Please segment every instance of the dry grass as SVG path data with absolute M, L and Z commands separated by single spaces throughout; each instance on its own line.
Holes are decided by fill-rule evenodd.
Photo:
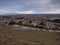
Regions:
M 1 27 L 0 25 L 0 45 L 60 45 L 60 37 L 59 39 L 60 35 L 60 34 L 55 32 L 45 32 L 39 31 L 33 30 L 35 31 L 29 30 L 24 30 L 26 31 L 20 30 L 13 30 L 11 26 L 6 26 L 2 25 Z

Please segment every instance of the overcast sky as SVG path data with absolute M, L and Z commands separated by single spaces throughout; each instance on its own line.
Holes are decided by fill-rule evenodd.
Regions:
M 60 0 L 0 0 L 0 14 L 15 13 L 24 14 L 39 14 L 43 13 L 41 14 L 46 13 L 50 13 L 51 14 L 52 13 L 57 14 L 55 13 L 60 13 Z

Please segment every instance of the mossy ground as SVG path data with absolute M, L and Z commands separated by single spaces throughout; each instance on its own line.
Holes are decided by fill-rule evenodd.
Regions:
M 52 32 L 44 32 L 36 30 L 13 30 L 11 26 L 5 25 L 7 26 L 2 25 L 1 27 L 0 25 L 0 45 L 60 45 L 60 33 Z

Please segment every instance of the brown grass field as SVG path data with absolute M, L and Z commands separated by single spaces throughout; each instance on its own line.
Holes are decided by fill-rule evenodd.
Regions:
M 54 32 L 44 32 L 36 30 L 13 30 L 11 26 L 6 26 L 2 25 L 1 27 L 0 25 L 0 45 L 60 45 L 60 33 Z

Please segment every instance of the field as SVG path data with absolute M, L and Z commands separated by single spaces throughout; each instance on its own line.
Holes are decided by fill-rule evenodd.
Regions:
M 6 25 L 0 25 L 0 45 L 60 45 L 60 33 L 54 32 L 44 32 L 36 30 L 15 30 L 11 28 L 13 27 Z

